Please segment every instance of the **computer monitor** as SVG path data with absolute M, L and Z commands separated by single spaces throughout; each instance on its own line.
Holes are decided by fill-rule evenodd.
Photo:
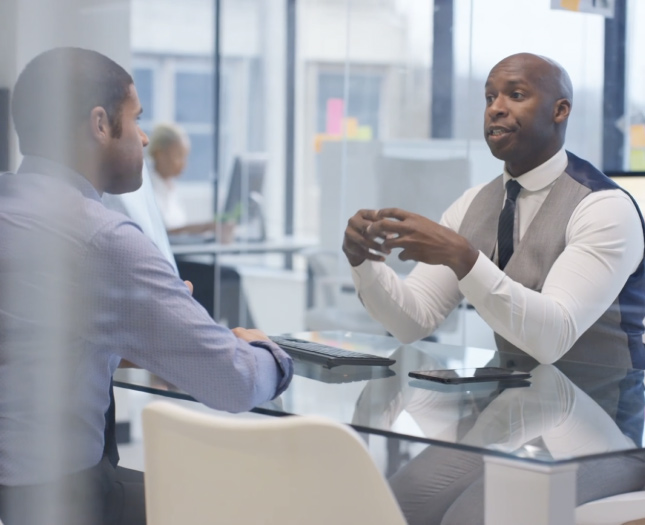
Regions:
M 238 236 L 241 240 L 258 241 L 265 240 L 266 236 L 262 197 L 267 161 L 266 154 L 246 154 L 235 157 L 231 174 L 228 184 L 228 189 L 223 214 L 230 220 L 234 219 L 238 224 Z
M 608 176 L 624 189 L 630 193 L 637 203 L 642 213 L 645 213 L 645 171 L 610 171 L 605 174 Z

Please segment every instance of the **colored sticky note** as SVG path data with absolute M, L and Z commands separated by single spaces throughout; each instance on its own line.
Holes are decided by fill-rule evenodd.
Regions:
M 356 139 L 358 136 L 358 128 L 359 128 L 357 119 L 353 117 L 349 117 L 345 119 L 345 124 L 346 134 L 347 138 L 352 139 Z
M 372 129 L 370 126 L 359 126 L 357 132 L 357 136 L 355 137 L 359 140 L 366 141 L 372 140 L 373 136 Z
M 321 133 L 314 136 L 314 149 L 316 153 L 321 153 L 324 142 L 337 141 L 341 140 L 341 135 L 330 135 Z
M 632 148 L 645 148 L 645 124 L 635 124 L 630 126 L 630 144 Z
M 343 99 L 335 98 L 327 99 L 326 129 L 326 133 L 330 135 L 342 135 L 342 126 L 344 107 L 344 103 Z
M 560 4 L 563 9 L 565 9 L 574 11 L 578 11 L 580 6 L 580 0 L 561 0 Z
M 632 149 L 630 153 L 630 169 L 634 171 L 645 171 L 645 150 L 641 149 Z

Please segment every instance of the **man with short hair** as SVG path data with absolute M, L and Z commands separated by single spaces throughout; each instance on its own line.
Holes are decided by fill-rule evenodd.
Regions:
M 105 208 L 100 199 L 102 192 L 119 194 L 136 190 L 141 184 L 143 149 L 149 141 L 137 124 L 142 110 L 131 76 L 117 64 L 97 52 L 77 48 L 58 48 L 38 55 L 23 70 L 14 89 L 12 113 L 24 159 L 17 173 L 0 176 L 0 455 L 0 518 L 4 523 L 145 524 L 145 510 L 142 481 L 122 480 L 104 452 L 104 429 L 111 377 L 122 358 L 153 372 L 214 409 L 242 412 L 279 395 L 288 385 L 293 373 L 291 359 L 259 330 L 231 329 L 216 324 L 194 299 L 169 262 L 131 219 Z

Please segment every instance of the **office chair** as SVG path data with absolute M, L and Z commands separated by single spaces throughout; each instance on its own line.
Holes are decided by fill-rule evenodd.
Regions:
M 377 321 L 371 318 L 360 302 L 356 294 L 347 261 L 341 259 L 339 252 L 317 248 L 310 248 L 299 253 L 306 257 L 308 273 L 308 303 L 305 315 L 305 329 L 315 331 L 340 330 L 381 335 L 387 335 L 385 328 Z
M 586 503 L 576 508 L 575 514 L 576 518 L 576 525 L 623 525 L 628 523 L 635 525 L 645 525 L 645 491 L 639 491 L 630 493 L 617 495 Z
M 321 417 L 310 416 L 263 419 L 241 419 L 201 413 L 167 402 L 158 401 L 143 409 L 143 423 L 147 520 L 150 525 L 235 523 L 313 525 L 370 523 L 388 525 L 404 525 L 404 518 L 390 490 L 359 437 L 351 428 Z

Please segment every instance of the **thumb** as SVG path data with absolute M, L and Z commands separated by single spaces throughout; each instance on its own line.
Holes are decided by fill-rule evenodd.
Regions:
M 187 287 L 189 289 L 191 296 L 193 293 L 194 288 L 191 281 L 185 280 L 184 282 Z

